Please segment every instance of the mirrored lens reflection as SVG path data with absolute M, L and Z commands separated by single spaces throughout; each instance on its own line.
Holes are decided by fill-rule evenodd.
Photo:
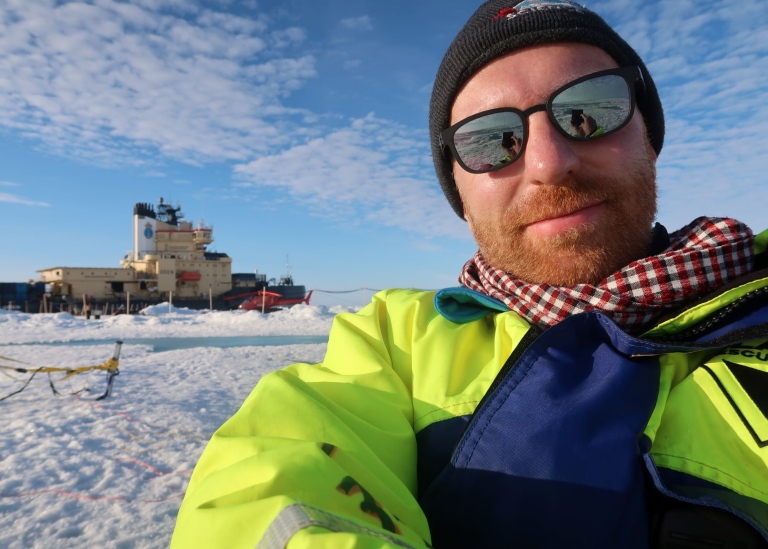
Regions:
M 624 78 L 617 75 L 607 75 L 588 80 L 574 85 L 562 91 L 552 101 L 552 113 L 560 126 L 564 131 L 576 137 L 586 138 L 595 137 L 615 129 L 623 124 L 629 116 L 631 106 L 630 91 Z
M 520 153 L 523 136 L 523 121 L 517 114 L 510 112 L 502 112 L 487 115 L 473 120 L 460 127 L 455 133 L 453 139 L 456 150 L 462 162 L 469 168 L 473 170 L 490 170 L 496 167 L 512 162 Z

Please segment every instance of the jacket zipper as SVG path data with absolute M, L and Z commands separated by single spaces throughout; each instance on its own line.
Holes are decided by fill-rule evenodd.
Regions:
M 649 339 L 666 343 L 671 342 L 689 342 L 695 340 L 695 338 L 721 327 L 730 321 L 729 316 L 737 312 L 748 304 L 752 304 L 755 299 L 764 298 L 768 298 L 768 286 L 766 286 L 747 293 L 726 306 L 700 324 L 696 325 L 677 333 L 661 336 L 653 336 Z

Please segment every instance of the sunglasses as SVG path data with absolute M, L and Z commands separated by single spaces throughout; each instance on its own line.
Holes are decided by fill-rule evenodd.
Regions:
M 636 85 L 642 94 L 645 88 L 639 66 L 605 70 L 584 76 L 566 84 L 555 91 L 544 104 L 534 106 L 524 111 L 513 108 L 500 108 L 478 113 L 462 120 L 441 132 L 440 136 L 443 153 L 452 155 L 463 169 L 470 173 L 476 174 L 492 172 L 506 167 L 521 157 L 527 140 L 529 116 L 535 112 L 546 111 L 552 124 L 566 138 L 577 141 L 588 141 L 609 135 L 623 128 L 632 118 L 636 103 Z

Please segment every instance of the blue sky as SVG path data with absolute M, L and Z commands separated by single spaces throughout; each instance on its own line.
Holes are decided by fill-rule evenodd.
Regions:
M 176 0 L 88 1 L 0 0 L 0 228 L 0 282 L 34 279 L 37 270 L 58 265 L 113 267 L 130 247 L 133 203 L 164 199 L 180 203 L 188 219 L 214 225 L 215 250 L 230 254 L 235 272 L 258 271 L 277 278 L 285 272 L 288 255 L 296 283 L 323 290 L 400 287 L 437 288 L 456 284 L 457 273 L 476 248 L 463 222 L 454 215 L 438 188 L 429 153 L 427 115 L 432 80 L 447 45 L 479 3 L 464 0 L 372 1 L 311 0 L 208 1 Z M 768 4 L 763 0 L 686 1 L 590 0 L 584 5 L 604 16 L 644 58 L 659 88 L 667 119 L 666 143 L 659 159 L 660 221 L 673 231 L 699 215 L 734 216 L 758 230 L 766 229 L 764 181 L 768 168 Z M 346 295 L 320 294 L 316 304 L 363 303 L 360 292 Z

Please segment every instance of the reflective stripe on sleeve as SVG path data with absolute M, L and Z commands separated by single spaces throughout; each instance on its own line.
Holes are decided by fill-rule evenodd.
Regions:
M 294 535 L 300 530 L 313 526 L 324 528 L 330 531 L 365 535 L 375 537 L 401 547 L 416 549 L 400 539 L 377 530 L 371 529 L 323 510 L 304 504 L 297 503 L 284 508 L 270 525 L 258 545 L 256 549 L 283 549 Z

